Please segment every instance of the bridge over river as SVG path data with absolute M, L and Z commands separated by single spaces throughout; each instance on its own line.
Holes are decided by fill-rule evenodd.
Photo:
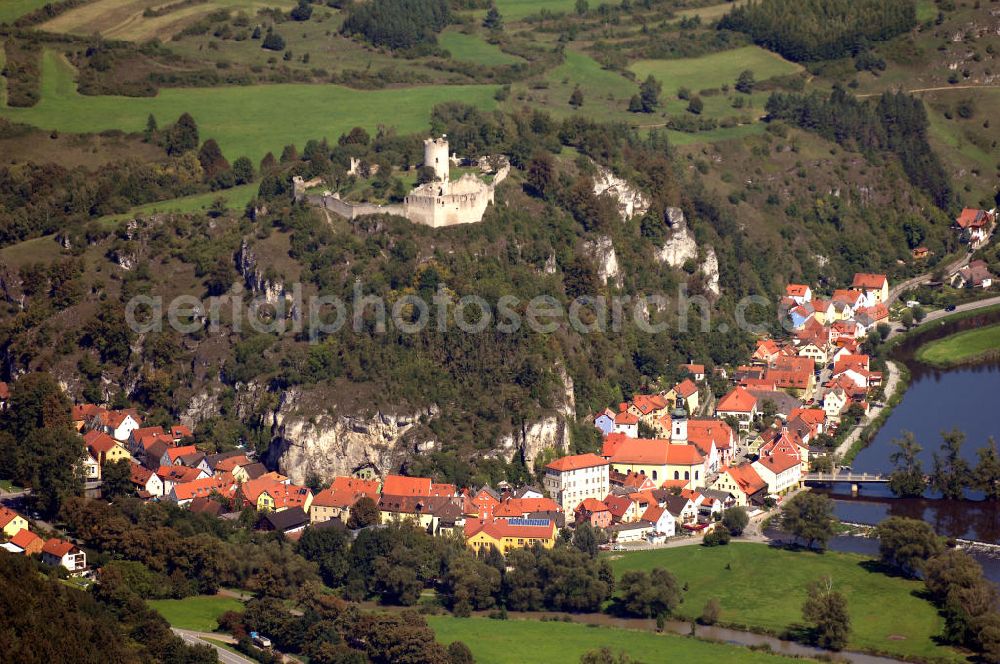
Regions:
M 827 473 L 815 472 L 806 474 L 803 479 L 806 485 L 827 484 L 850 484 L 852 493 L 857 495 L 862 485 L 889 484 L 889 475 L 877 473 L 861 473 L 849 471 Z

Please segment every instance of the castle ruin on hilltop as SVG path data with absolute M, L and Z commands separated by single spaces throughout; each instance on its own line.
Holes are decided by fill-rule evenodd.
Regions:
M 495 187 L 507 177 L 510 167 L 505 159 L 489 184 L 473 173 L 465 173 L 458 179 L 452 182 L 450 171 L 451 163 L 459 159 L 449 155 L 449 145 L 445 134 L 438 138 L 427 138 L 424 142 L 424 165 L 434 169 L 434 179 L 412 189 L 401 204 L 382 205 L 367 203 L 356 203 L 343 200 L 338 193 L 325 192 L 321 195 L 307 195 L 306 190 L 313 182 L 304 182 L 301 177 L 293 178 L 295 200 L 304 199 L 348 219 L 373 214 L 391 214 L 404 217 L 413 222 L 436 228 L 481 221 L 487 208 L 494 201 Z

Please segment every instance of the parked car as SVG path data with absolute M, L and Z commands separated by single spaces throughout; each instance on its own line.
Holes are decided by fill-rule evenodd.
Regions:
M 956 305 L 952 304 L 950 304 L 946 306 L 944 310 L 947 312 L 951 312 L 956 310 Z
M 250 636 L 254 644 L 261 648 L 268 649 L 272 647 L 270 639 L 265 636 L 261 635 L 256 632 L 251 632 Z

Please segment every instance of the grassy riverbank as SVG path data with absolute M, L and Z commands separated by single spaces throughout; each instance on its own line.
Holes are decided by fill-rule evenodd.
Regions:
M 636 661 L 649 662 L 682 661 L 686 664 L 732 662 L 767 664 L 792 661 L 792 659 L 732 645 L 708 642 L 676 635 L 558 622 L 546 622 L 531 620 L 492 620 L 485 618 L 458 618 L 447 616 L 428 616 L 427 621 L 434 630 L 439 642 L 446 645 L 458 639 L 468 645 L 479 664 L 505 664 L 511 662 L 576 662 L 585 652 L 605 647 L 615 653 L 624 652 Z
M 862 555 L 833 552 L 790 551 L 752 543 L 735 543 L 728 546 L 709 548 L 697 546 L 650 550 L 615 555 L 611 561 L 617 577 L 629 570 L 662 567 L 671 571 L 687 589 L 677 617 L 696 619 L 710 598 L 717 598 L 722 606 L 721 622 L 736 627 L 781 635 L 795 631 L 802 622 L 801 608 L 806 598 L 806 585 L 825 576 L 831 577 L 835 588 L 846 595 L 852 627 L 848 648 L 911 658 L 939 659 L 945 661 L 965 661 L 958 652 L 935 642 L 943 627 L 943 621 L 932 604 L 921 598 L 923 583 L 883 574 L 874 560 Z
M 916 359 L 926 364 L 941 368 L 946 368 L 1000 357 L 1000 324 L 957 333 L 925 344 L 916 352 Z

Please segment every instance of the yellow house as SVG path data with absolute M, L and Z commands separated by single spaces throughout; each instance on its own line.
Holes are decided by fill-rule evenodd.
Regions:
M 697 385 L 690 379 L 685 379 L 674 387 L 666 394 L 666 398 L 674 404 L 674 408 L 683 408 L 690 414 L 695 413 L 700 403 Z
M 855 273 L 851 289 L 862 291 L 868 296 L 870 301 L 873 299 L 877 302 L 887 302 L 889 297 L 889 283 L 885 274 Z
M 668 480 L 685 480 L 689 489 L 702 486 L 705 479 L 705 461 L 694 445 L 684 444 L 672 444 L 666 440 L 652 439 L 622 439 L 610 452 L 610 460 L 612 468 L 622 474 L 633 473 L 643 475 L 659 485 Z
M 245 482 L 239 487 L 243 497 L 244 505 L 255 507 L 259 512 L 270 511 L 281 511 L 294 507 L 300 507 L 308 514 L 313 498 L 312 492 L 306 487 L 287 484 L 269 477 L 262 477 L 257 479 Z
M 498 520 L 484 523 L 477 520 L 470 520 L 465 527 L 467 547 L 476 553 L 485 548 L 494 547 L 503 555 L 511 550 L 531 546 L 537 543 L 548 549 L 555 545 L 556 529 L 553 521 L 541 519 L 510 519 Z
M 5 507 L 0 507 L 0 527 L 7 538 L 10 538 L 17 534 L 21 529 L 27 530 L 29 525 L 26 519 L 16 512 Z

